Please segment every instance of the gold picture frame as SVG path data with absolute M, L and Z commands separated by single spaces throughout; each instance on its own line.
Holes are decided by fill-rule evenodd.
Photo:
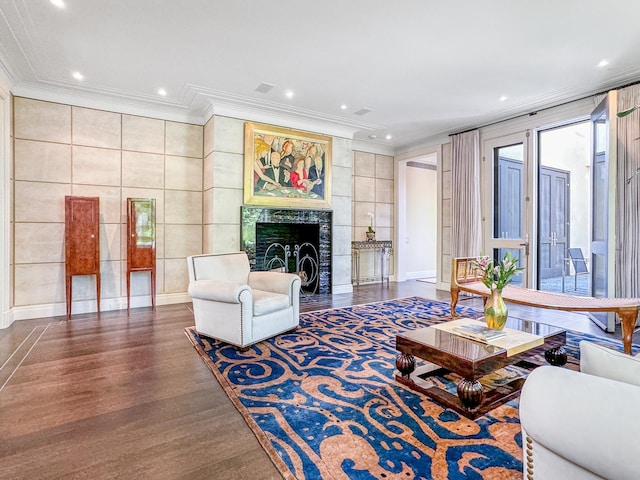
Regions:
M 331 207 L 331 154 L 332 138 L 327 136 L 251 122 L 245 122 L 244 172 L 244 203 L 250 205 L 327 209 Z

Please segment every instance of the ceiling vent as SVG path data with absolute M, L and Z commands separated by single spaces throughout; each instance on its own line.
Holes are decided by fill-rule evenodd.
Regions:
M 353 113 L 356 115 L 362 116 L 372 111 L 371 109 L 366 107 L 362 107 L 361 109 Z
M 266 94 L 267 93 L 272 89 L 276 86 L 275 85 L 262 82 L 256 89 L 256 91 Z

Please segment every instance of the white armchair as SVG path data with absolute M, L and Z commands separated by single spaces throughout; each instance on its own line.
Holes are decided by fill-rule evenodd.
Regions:
M 299 300 L 301 281 L 297 275 L 277 272 L 251 272 L 246 252 L 195 255 L 187 257 L 189 276 L 188 294 L 192 297 L 196 329 L 200 334 L 223 341 L 244 349 L 251 345 L 284 332 L 296 329 L 299 324 Z
M 581 353 L 581 372 L 550 366 L 539 367 L 528 376 L 522 390 L 519 409 L 523 442 L 523 467 L 525 480 L 545 479 L 582 480 L 599 479 L 618 480 L 639 478 L 637 463 L 640 456 L 640 448 L 638 442 L 638 427 L 640 420 L 640 358 L 627 355 L 583 341 L 580 345 Z

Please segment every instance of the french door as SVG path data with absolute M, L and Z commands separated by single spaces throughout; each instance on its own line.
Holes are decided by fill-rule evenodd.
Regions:
M 570 239 L 568 226 L 570 209 L 569 200 L 570 171 L 547 167 L 541 165 L 539 170 L 538 189 L 538 216 L 539 220 L 538 241 L 538 281 L 564 276 L 566 272 L 566 257 Z
M 483 146 L 483 173 L 485 185 L 491 185 L 491 188 L 483 190 L 485 197 L 483 202 L 485 209 L 483 216 L 485 237 L 484 242 L 486 254 L 499 261 L 507 251 L 518 259 L 518 266 L 525 268 L 523 272 L 514 277 L 512 284 L 517 286 L 528 287 L 529 283 L 530 253 L 530 225 L 531 211 L 529 171 L 529 133 L 523 133 L 486 140 Z
M 605 297 L 614 296 L 615 288 L 615 253 L 616 241 L 615 234 L 617 153 L 616 148 L 616 125 L 617 91 L 610 91 L 591 114 L 593 136 L 592 159 L 592 217 L 591 242 L 592 295 L 596 297 Z M 615 332 L 615 314 L 599 314 L 591 316 L 594 321 L 608 332 Z

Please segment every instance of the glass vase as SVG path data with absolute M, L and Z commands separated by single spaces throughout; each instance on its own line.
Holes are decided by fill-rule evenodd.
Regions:
M 507 307 L 502 297 L 502 290 L 492 288 L 490 297 L 488 298 L 484 309 L 485 321 L 488 327 L 495 330 L 502 330 L 506 323 L 508 312 Z

